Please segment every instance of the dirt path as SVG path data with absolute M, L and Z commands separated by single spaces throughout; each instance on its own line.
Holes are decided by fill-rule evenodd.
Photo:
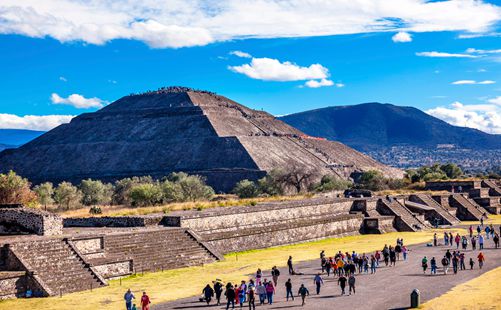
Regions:
M 443 275 L 442 270 L 438 270 L 439 274 L 431 276 L 428 269 L 427 275 L 423 275 L 420 265 L 423 256 L 435 257 L 439 266 L 446 249 L 452 248 L 443 246 L 435 247 L 428 247 L 424 244 L 410 247 L 410 252 L 407 261 L 397 261 L 396 267 L 384 267 L 378 268 L 377 273 L 373 275 L 357 274 L 356 295 L 348 296 L 341 296 L 341 291 L 337 284 L 337 278 L 324 276 L 324 284 L 320 295 L 315 295 L 315 289 L 313 283 L 313 277 L 319 270 L 319 260 L 300 263 L 294 268 L 303 272 L 304 276 L 292 276 L 293 290 L 295 294 L 302 282 L 310 289 L 311 296 L 307 298 L 307 304 L 302 308 L 299 300 L 286 302 L 284 282 L 289 278 L 286 269 L 281 269 L 281 275 L 273 305 L 257 306 L 257 308 L 275 309 L 301 308 L 306 309 L 333 309 L 334 307 L 344 309 L 397 309 L 409 307 L 410 301 L 410 293 L 415 287 L 421 291 L 421 302 L 440 296 L 455 286 L 478 276 L 501 265 L 501 249 L 494 249 L 492 240 L 486 240 L 486 247 L 483 252 L 486 257 L 486 262 L 482 270 L 478 270 L 477 257 L 479 250 L 473 251 L 469 248 L 465 253 L 467 263 L 472 256 L 476 262 L 474 270 L 459 271 L 455 276 L 450 268 L 448 275 Z M 206 304 L 199 302 L 197 297 L 192 297 L 154 306 L 152 310 L 179 309 L 194 309 L 207 308 Z M 225 309 L 225 307 L 212 305 L 208 308 L 217 309 Z M 263 277 L 270 279 L 269 271 Z M 335 253 L 327 250 L 327 256 Z

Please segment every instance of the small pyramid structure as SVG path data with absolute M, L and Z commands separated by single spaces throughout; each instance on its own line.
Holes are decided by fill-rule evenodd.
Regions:
M 95 112 L 82 114 L 18 148 L 5 150 L 0 153 L 0 171 L 5 172 L 12 170 L 36 183 L 47 181 L 55 182 L 70 181 L 75 183 L 87 178 L 112 181 L 126 177 L 149 175 L 156 178 L 160 178 L 172 172 L 182 171 L 205 176 L 208 183 L 218 191 L 230 191 L 238 180 L 247 179 L 256 180 L 275 168 L 302 167 L 319 175 L 331 174 L 346 179 L 367 170 L 378 170 L 388 177 L 402 177 L 402 171 L 385 165 L 340 143 L 311 137 L 277 119 L 268 113 L 250 109 L 227 98 L 210 92 L 181 87 L 168 87 L 154 91 L 126 96 Z

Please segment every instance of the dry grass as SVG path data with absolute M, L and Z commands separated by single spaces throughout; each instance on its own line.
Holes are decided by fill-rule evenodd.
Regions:
M 211 201 L 200 201 L 194 202 L 172 203 L 158 206 L 135 208 L 121 205 L 115 206 L 101 206 L 103 214 L 93 215 L 89 214 L 89 207 L 85 208 L 60 212 L 58 213 L 64 217 L 76 217 L 107 216 L 148 215 L 146 214 L 161 213 L 168 213 L 172 211 L 187 210 L 200 210 L 208 208 L 220 207 L 243 206 L 261 202 L 286 201 L 303 199 L 312 197 L 312 195 L 306 194 L 304 195 L 284 196 L 264 197 L 245 199 L 232 198 L 235 196 L 231 196 L 227 200 Z
M 501 309 L 501 283 L 499 280 L 501 276 L 501 266 L 474 279 L 454 287 L 452 290 L 441 296 L 433 299 L 421 305 L 423 309 L 437 310 L 448 309 L 466 310 L 479 309 Z
M 484 220 L 484 224 L 490 224 L 497 225 L 501 225 L 501 215 L 495 215 L 489 214 L 487 220 Z M 473 225 L 475 229 L 475 227 L 481 222 L 477 221 L 463 221 L 462 220 L 461 225 Z
M 369 253 L 381 248 L 385 244 L 394 244 L 397 237 L 403 237 L 407 245 L 431 241 L 434 230 L 422 232 L 391 233 L 380 235 L 363 235 L 328 239 L 312 242 L 252 251 L 226 255 L 224 261 L 214 263 L 203 266 L 184 268 L 154 273 L 148 273 L 142 276 L 130 277 L 122 280 L 122 287 L 119 281 L 111 281 L 108 287 L 66 295 L 61 298 L 55 297 L 40 299 L 27 299 L 9 300 L 0 302 L 0 310 L 23 309 L 65 310 L 69 309 L 82 310 L 110 310 L 119 309 L 124 305 L 122 300 L 125 289 L 130 288 L 135 292 L 147 291 L 152 299 L 154 304 L 191 296 L 198 294 L 202 287 L 216 278 L 234 282 L 247 278 L 247 275 L 252 274 L 259 268 L 268 269 L 275 265 L 284 266 L 289 255 L 293 256 L 295 262 L 317 259 L 319 251 L 324 250 L 330 255 L 340 250 L 344 252 L 354 250 L 361 253 Z M 454 230 L 463 233 L 467 232 L 463 230 Z

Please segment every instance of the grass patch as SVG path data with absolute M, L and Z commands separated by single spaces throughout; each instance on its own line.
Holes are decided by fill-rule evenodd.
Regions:
M 361 253 L 367 253 L 382 249 L 385 244 L 394 244 L 397 238 L 403 238 L 406 245 L 427 242 L 431 240 L 434 232 L 444 230 L 431 230 L 422 232 L 397 232 L 380 235 L 361 235 L 327 239 L 311 242 L 243 252 L 226 255 L 224 261 L 214 263 L 201 266 L 178 269 L 133 276 L 122 280 L 122 286 L 118 280 L 111 281 L 108 287 L 66 295 L 61 298 L 55 297 L 40 299 L 28 299 L 8 300 L 0 302 L 0 310 L 23 309 L 65 310 L 69 309 L 82 310 L 108 310 L 121 309 L 123 305 L 123 294 L 127 288 L 131 288 L 138 296 L 143 290 L 147 291 L 152 300 L 153 304 L 174 300 L 199 294 L 204 286 L 216 278 L 234 282 L 246 278 L 250 274 L 254 274 L 257 269 L 269 270 L 274 265 L 285 266 L 288 256 L 292 255 L 295 263 L 308 260 L 317 259 L 320 251 L 325 250 L 327 255 L 332 255 L 338 251 L 350 251 L 354 250 Z M 454 232 L 466 233 L 465 229 L 453 229 Z
M 501 266 L 474 279 L 456 286 L 451 290 L 445 294 L 429 301 L 422 305 L 422 309 L 436 310 L 447 309 L 469 310 L 472 309 L 501 309 L 501 287 L 501 283 L 499 280 L 501 276 Z
M 489 214 L 487 220 L 484 220 L 484 224 L 501 225 L 501 215 L 495 215 Z M 480 224 L 480 222 L 478 221 L 463 221 L 462 220 L 461 225 L 472 225 L 476 230 L 476 226 Z M 497 228 L 496 227 L 496 232 L 498 232 Z

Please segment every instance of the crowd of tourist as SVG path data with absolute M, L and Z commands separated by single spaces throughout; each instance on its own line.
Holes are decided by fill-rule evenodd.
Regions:
M 380 250 L 370 253 L 344 252 L 339 251 L 333 256 L 327 256 L 323 250 L 320 254 L 320 261 L 319 272 L 314 275 L 312 281 L 315 288 L 315 293 L 319 295 L 324 284 L 324 277 L 334 277 L 342 295 L 351 295 L 356 293 L 357 276 L 361 274 L 375 274 L 380 267 L 394 267 L 399 260 L 403 262 L 408 259 L 409 251 L 402 238 L 397 238 L 395 245 L 386 245 Z M 454 234 L 448 231 L 443 233 L 443 245 L 449 247 L 439 262 L 435 256 L 429 259 L 425 255 L 421 261 L 421 267 L 425 275 L 429 266 L 431 275 L 436 275 L 440 266 L 444 275 L 448 274 L 450 267 L 455 275 L 461 270 L 474 269 L 476 264 L 481 270 L 487 257 L 483 253 L 485 241 L 491 239 L 495 248 L 499 248 L 501 225 L 498 234 L 492 224 L 484 226 L 483 222 L 474 229 L 471 225 L 468 230 L 469 235 Z M 222 279 L 217 279 L 203 288 L 200 300 L 209 305 L 214 301 L 216 305 L 225 305 L 227 309 L 236 307 L 254 309 L 258 305 L 273 304 L 275 295 L 280 285 L 280 270 L 274 265 L 270 271 L 271 279 L 264 277 L 262 269 L 257 269 L 254 277 L 249 280 L 243 280 L 239 283 L 223 283 Z M 292 255 L 288 257 L 287 264 L 289 276 L 283 285 L 286 295 L 286 302 L 293 301 L 300 296 L 303 307 L 310 292 L 305 283 L 301 283 L 296 294 L 290 277 L 303 274 L 295 268 Z M 124 295 L 127 310 L 138 310 L 133 302 L 135 295 L 129 290 Z M 149 310 L 151 300 L 144 291 L 139 301 L 142 310 Z M 432 242 L 428 246 L 443 246 L 436 232 Z M 470 245 L 472 257 L 467 258 L 465 253 Z

